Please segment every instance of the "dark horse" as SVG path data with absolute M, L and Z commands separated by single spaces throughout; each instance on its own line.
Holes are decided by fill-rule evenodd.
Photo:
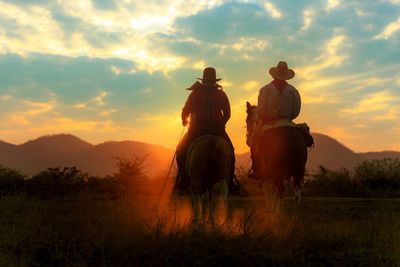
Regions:
M 246 120 L 247 128 L 247 144 L 251 147 L 252 157 L 259 164 L 255 171 L 257 177 L 262 180 L 263 189 L 266 196 L 267 205 L 272 205 L 275 211 L 279 211 L 279 206 L 285 190 L 284 179 L 292 180 L 295 190 L 295 203 L 299 202 L 301 197 L 301 188 L 304 180 L 305 166 L 307 159 L 307 152 L 306 141 L 300 129 L 292 126 L 285 126 L 268 129 L 264 131 L 255 140 L 254 136 L 258 134 L 257 125 L 260 125 L 258 121 L 257 106 L 253 106 L 247 101 L 247 116 Z
M 189 149 L 187 154 L 186 165 L 186 171 L 190 178 L 190 185 L 189 189 L 192 197 L 193 221 L 198 221 L 199 217 L 200 203 L 201 203 L 202 216 L 203 222 L 205 221 L 207 208 L 208 210 L 208 220 L 213 223 L 213 212 L 215 204 L 215 200 L 213 198 L 214 191 L 220 191 L 226 205 L 227 204 L 228 188 L 228 181 L 231 174 L 232 153 L 230 144 L 224 139 L 218 136 L 212 135 L 205 135 L 196 139 Z

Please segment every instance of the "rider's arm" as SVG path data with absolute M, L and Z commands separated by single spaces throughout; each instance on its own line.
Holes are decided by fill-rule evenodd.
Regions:
M 225 125 L 230 118 L 231 114 L 231 113 L 229 100 L 227 96 L 223 91 L 222 94 L 222 104 L 223 118 Z
M 299 115 L 301 107 L 301 100 L 300 95 L 297 89 L 293 88 L 294 90 L 292 92 L 292 115 L 290 119 L 292 120 L 296 118 Z
M 188 123 L 188 119 L 190 115 L 192 110 L 193 96 L 193 91 L 189 96 L 182 110 L 181 117 L 183 126 L 186 126 Z
M 268 99 L 270 87 L 266 86 L 262 88 L 261 88 L 259 92 L 258 99 L 258 109 L 257 107 L 258 115 L 259 119 L 264 121 L 268 116 Z

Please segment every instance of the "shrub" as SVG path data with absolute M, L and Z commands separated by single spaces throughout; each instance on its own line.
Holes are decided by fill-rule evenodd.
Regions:
M 93 194 L 100 195 L 108 195 L 112 197 L 112 198 L 116 198 L 120 193 L 121 189 L 120 185 L 118 181 L 115 177 L 107 175 L 103 178 L 96 177 L 92 177 L 88 178 L 86 185 L 86 191 Z
M 123 193 L 144 194 L 148 194 L 149 188 L 149 179 L 143 172 L 144 167 L 144 163 L 147 157 L 148 156 L 140 157 L 136 155 L 132 159 L 128 159 L 124 157 L 116 157 L 116 164 L 118 171 L 114 175 L 121 187 Z
M 27 180 L 28 186 L 27 191 L 28 193 L 37 195 L 41 197 L 56 196 L 63 196 L 80 193 L 85 187 L 87 179 L 87 175 L 83 173 L 75 167 L 65 167 L 62 169 L 59 167 L 55 168 L 49 168 L 32 177 L 31 179 Z
M 10 194 L 17 193 L 23 190 L 24 186 L 24 181 L 26 177 L 18 172 L 18 171 L 8 168 L 4 167 L 0 165 L 0 193 L 3 194 Z
M 310 178 L 305 181 L 304 190 L 305 195 L 332 196 L 339 196 L 343 197 L 356 196 L 362 196 L 363 194 L 360 182 L 352 178 L 349 170 L 345 168 L 335 171 L 329 170 L 322 166 L 319 166 L 319 169 L 311 174 Z
M 400 196 L 400 159 L 384 158 L 386 159 L 378 160 L 365 161 L 358 165 L 355 169 L 354 177 L 361 182 L 366 189 L 367 189 L 370 196 Z

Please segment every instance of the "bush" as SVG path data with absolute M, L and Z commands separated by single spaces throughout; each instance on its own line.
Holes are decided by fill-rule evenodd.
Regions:
M 364 161 L 355 168 L 354 177 L 361 182 L 363 186 L 367 189 L 370 196 L 387 196 L 389 197 L 400 196 L 400 159 L 384 158 L 386 159 L 378 160 Z
M 108 195 L 112 197 L 113 198 L 117 198 L 120 193 L 121 193 L 121 189 L 120 185 L 118 181 L 115 177 L 107 175 L 103 178 L 94 177 L 90 177 L 87 181 L 86 186 L 86 192 L 89 193 L 100 195 Z
M 150 189 L 150 180 L 143 172 L 144 167 L 144 163 L 147 157 L 140 157 L 135 155 L 132 159 L 128 159 L 124 157 L 116 157 L 116 165 L 118 169 L 118 172 L 114 174 L 114 176 L 120 185 L 123 193 L 128 194 L 148 194 Z
M 87 179 L 87 174 L 83 173 L 75 167 L 65 167 L 62 169 L 59 167 L 55 168 L 49 168 L 32 177 L 31 179 L 27 180 L 27 193 L 37 195 L 41 197 L 59 196 L 63 196 L 80 193 L 84 189 L 86 185 Z
M 304 195 L 332 196 L 341 197 L 359 196 L 363 195 L 360 182 L 352 178 L 349 169 L 343 168 L 337 171 L 333 171 L 329 170 L 320 165 L 318 170 L 313 172 L 308 180 L 305 181 L 304 190 Z
M 0 193 L 3 194 L 14 194 L 18 192 L 23 191 L 24 185 L 24 181 L 26 177 L 18 172 L 18 171 L 8 168 L 6 168 L 0 165 Z

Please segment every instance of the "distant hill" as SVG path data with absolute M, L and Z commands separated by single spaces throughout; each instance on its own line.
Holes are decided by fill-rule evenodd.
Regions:
M 314 147 L 309 150 L 308 158 L 306 168 L 310 171 L 316 169 L 321 165 L 332 170 L 337 170 L 343 167 L 351 169 L 359 163 L 365 160 L 380 159 L 389 157 L 392 158 L 400 158 L 400 152 L 394 151 L 371 152 L 363 153 L 357 153 L 351 150 L 336 140 L 326 135 L 318 133 L 312 133 L 314 140 Z M 245 153 L 237 156 L 237 161 L 238 165 L 248 166 L 252 163 L 249 161 L 250 153 Z
M 81 170 L 89 173 L 93 175 L 103 176 L 107 174 L 111 175 L 116 171 L 115 164 L 115 158 L 121 156 L 128 158 L 133 158 L 135 154 L 140 157 L 147 156 L 144 170 L 147 174 L 152 175 L 165 171 L 169 168 L 173 155 L 174 151 L 165 147 L 134 141 L 110 141 L 95 145 L 86 142 L 75 136 L 67 134 L 52 135 L 45 136 L 32 140 L 20 145 L 15 145 L 0 141 L 0 164 L 4 166 L 16 169 L 27 175 L 32 175 L 37 173 L 50 167 L 68 167 L 75 166 Z M 316 169 L 320 165 L 332 170 L 336 170 L 342 167 L 351 168 L 363 160 L 379 159 L 387 157 L 400 158 L 400 152 L 391 151 L 356 153 L 329 136 L 317 133 L 312 133 L 315 141 L 315 147 L 310 150 L 306 169 L 311 170 Z M 236 156 L 237 166 L 249 167 L 251 164 L 249 153 L 244 153 Z
M 93 145 L 82 140 L 75 136 L 67 134 L 54 135 L 44 136 L 20 145 L 13 145 L 0 141 L 0 164 L 16 169 L 27 175 L 35 174 L 50 167 L 68 167 L 75 166 L 85 172 L 95 175 L 103 176 L 107 174 L 113 174 L 115 171 L 115 158 L 123 156 L 129 159 L 136 155 L 140 157 L 148 156 L 145 165 L 145 172 L 148 174 L 155 174 L 168 168 L 173 155 L 173 151 L 164 147 L 133 141 L 122 141 L 118 142 L 114 141 L 106 142 L 97 145 Z

